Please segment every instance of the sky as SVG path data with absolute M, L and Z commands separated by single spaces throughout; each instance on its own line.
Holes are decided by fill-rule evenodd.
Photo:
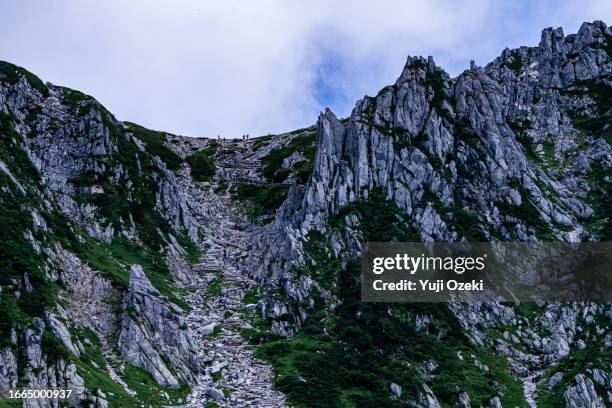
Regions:
M 612 25 L 612 2 L 605 0 L 528 1 L 440 0 L 378 0 L 374 1 L 324 0 L 165 0 L 0 0 L 0 59 L 25 67 L 46 81 L 76 89 L 95 97 L 121 120 L 129 120 L 153 129 L 197 137 L 239 137 L 243 134 L 254 136 L 288 131 L 314 124 L 320 111 L 329 106 L 340 117 L 349 115 L 357 100 L 366 95 L 376 95 L 381 88 L 396 81 L 409 55 L 432 55 L 437 63 L 454 76 L 466 69 L 472 59 L 481 66 L 498 56 L 505 47 L 536 46 L 543 28 L 561 26 L 566 34 L 575 33 L 584 21 L 602 20 Z

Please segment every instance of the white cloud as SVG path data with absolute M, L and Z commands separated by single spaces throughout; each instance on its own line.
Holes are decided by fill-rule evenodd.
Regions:
M 243 133 L 255 135 L 292 129 L 314 123 L 321 98 L 315 84 L 321 84 L 321 67 L 330 62 L 326 84 L 335 95 L 333 108 L 340 114 L 347 114 L 354 101 L 366 93 L 373 94 L 398 76 L 407 55 L 432 55 L 453 74 L 459 73 L 472 58 L 482 65 L 498 55 L 505 46 L 536 45 L 542 27 L 563 25 L 567 33 L 576 31 L 583 20 L 602 19 L 610 23 L 612 12 L 609 2 L 601 0 L 564 2 L 509 2 L 476 0 L 420 1 L 379 0 L 375 2 L 271 0 L 95 1 L 25 1 L 0 0 L 0 58 L 25 66 L 46 80 L 79 89 L 96 97 L 121 119 L 134 121 L 153 128 L 197 136 L 238 136 Z

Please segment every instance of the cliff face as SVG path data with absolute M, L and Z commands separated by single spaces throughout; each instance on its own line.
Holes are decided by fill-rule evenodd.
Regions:
M 259 276 L 268 285 L 267 300 L 260 303 L 260 312 L 276 332 L 292 336 L 323 314 L 341 319 L 337 306 L 352 302 L 342 290 L 343 275 L 350 275 L 350 261 L 360 254 L 362 242 L 373 238 L 371 224 L 380 209 L 366 204 L 382 200 L 395 209 L 384 228 L 393 229 L 397 218 L 402 229 L 410 232 L 409 240 L 438 241 L 577 241 L 610 239 L 609 203 L 610 197 L 609 171 L 612 165 L 611 110 L 612 61 L 610 57 L 612 31 L 603 22 L 584 23 L 577 34 L 565 36 L 561 29 L 544 29 L 539 46 L 507 50 L 485 67 L 473 66 L 453 79 L 430 59 L 410 57 L 396 83 L 381 90 L 377 96 L 360 99 L 349 117 L 340 121 L 329 109 L 318 118 L 315 164 L 306 185 L 293 187 L 272 223 L 266 229 L 260 247 L 264 261 L 259 264 Z M 512 372 L 523 378 L 526 402 L 535 407 L 537 388 L 551 379 L 539 402 L 555 394 L 569 406 L 603 406 L 611 391 L 608 383 L 598 392 L 587 381 L 594 376 L 585 367 L 608 367 L 609 362 L 590 363 L 562 381 L 555 365 L 587 347 L 605 351 L 610 345 L 609 332 L 599 326 L 586 329 L 595 319 L 610 319 L 610 306 L 576 305 L 542 305 L 537 315 L 525 316 L 520 309 L 499 305 L 451 305 L 451 310 L 472 344 L 479 344 L 509 357 Z M 327 268 L 327 259 L 341 259 L 333 279 L 327 281 L 315 270 Z M 369 308 L 358 306 L 354 319 Z M 317 244 L 326 248 L 317 252 Z
M 504 50 L 501 56 L 484 68 L 473 66 L 456 78 L 451 78 L 430 59 L 410 57 L 396 83 L 381 90 L 376 97 L 366 97 L 358 102 L 349 118 L 340 122 L 329 109 L 320 116 L 317 127 L 317 152 L 312 173 L 306 185 L 292 190 L 268 231 L 272 239 L 266 244 L 273 280 L 287 269 L 280 266 L 286 262 L 303 263 L 302 241 L 311 229 L 325 231 L 327 218 L 338 214 L 347 204 L 367 197 L 372 189 L 378 188 L 408 216 L 410 225 L 423 241 L 496 240 L 551 240 L 574 241 L 600 239 L 607 229 L 593 224 L 606 217 L 593 199 L 606 184 L 602 178 L 609 169 L 612 158 L 609 124 L 609 90 L 612 68 L 609 53 L 610 29 L 603 23 L 583 24 L 577 35 L 564 36 L 561 30 L 544 29 L 539 47 Z M 350 254 L 359 254 L 358 240 L 350 239 L 343 243 Z M 585 128 L 582 124 L 588 121 L 598 124 Z
M 507 50 L 485 67 L 474 66 L 453 79 L 430 59 L 410 57 L 396 83 L 357 102 L 350 117 L 339 120 L 329 109 L 320 115 L 316 127 L 248 141 L 194 139 L 153 131 L 117 119 L 94 99 L 79 92 L 46 83 L 19 67 L 0 61 L 0 314 L 7 317 L 0 321 L 0 388 L 74 388 L 69 405 L 117 406 L 199 404 L 212 400 L 238 406 L 254 400 L 261 406 L 282 406 L 286 398 L 271 386 L 272 373 L 248 345 L 265 340 L 256 353 L 275 368 L 275 385 L 293 404 L 303 406 L 534 406 L 603 407 L 612 400 L 609 321 L 612 316 L 610 305 L 584 304 L 503 305 L 494 303 L 415 305 L 371 305 L 359 303 L 357 259 L 363 241 L 578 241 L 611 239 L 610 207 L 612 30 L 601 22 L 585 23 L 577 34 L 565 36 L 561 30 L 545 29 L 538 47 Z M 49 401 L 27 401 L 25 406 L 53 406 Z
M 199 239 L 199 226 L 195 221 L 189 198 L 180 188 L 170 165 L 148 152 L 155 143 L 146 143 L 134 136 L 103 107 L 92 98 L 73 90 L 44 84 L 35 76 L 7 62 L 0 65 L 0 117 L 2 136 L 0 147 L 2 239 L 2 313 L 7 316 L 2 325 L 2 365 L 7 383 L 40 389 L 77 387 L 80 391 L 72 396 L 72 403 L 90 401 L 100 406 L 107 404 L 104 394 L 96 396 L 94 384 L 113 383 L 114 370 L 109 364 L 121 354 L 131 363 L 151 373 L 159 384 L 179 388 L 199 372 L 196 353 L 186 336 L 182 309 L 174 304 L 173 283 L 186 279 L 185 252 L 178 242 L 192 248 Z M 114 382 L 115 393 L 111 400 L 133 397 L 129 385 Z M 157 283 L 156 290 L 147 279 L 150 291 L 135 291 L 143 279 L 143 266 L 150 279 Z M 128 273 L 131 264 L 142 273 L 138 276 Z M 49 402 L 27 402 L 33 406 L 51 406 Z M 120 347 L 116 350 L 114 338 L 119 338 Z

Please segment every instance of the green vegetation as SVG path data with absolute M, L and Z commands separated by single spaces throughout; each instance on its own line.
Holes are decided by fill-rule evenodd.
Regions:
M 77 107 L 80 102 L 90 99 L 94 99 L 93 98 L 79 91 L 68 88 L 64 88 L 64 102 L 73 107 Z
M 243 296 L 242 301 L 243 304 L 255 304 L 257 303 L 259 298 L 258 296 L 259 286 L 253 284 L 246 290 Z
M 285 339 L 285 338 L 272 332 L 265 330 L 259 330 L 250 328 L 242 329 L 240 333 L 242 337 L 250 343 L 250 344 L 255 345 L 259 344 L 259 339 L 263 338 L 265 342 L 272 342 Z
M 54 364 L 61 360 L 68 361 L 70 358 L 71 354 L 60 340 L 49 330 L 44 330 L 43 335 L 41 341 L 41 350 L 46 356 L 48 363 Z
M 558 364 L 552 367 L 545 373 L 544 378 L 551 377 L 554 373 L 559 372 L 563 374 L 563 379 L 550 390 L 543 387 L 539 390 L 537 397 L 537 402 L 539 407 L 549 408 L 563 406 L 565 402 L 564 395 L 565 390 L 570 386 L 576 384 L 574 379 L 577 374 L 585 374 L 588 368 L 600 368 L 605 372 L 612 363 L 612 358 L 608 350 L 601 344 L 594 344 L 591 341 L 591 346 L 585 350 L 576 349 L 572 349 L 568 355 L 560 360 Z M 596 388 L 599 395 L 606 395 L 606 391 L 600 385 L 595 383 Z
M 543 158 L 543 163 L 546 168 L 558 168 L 560 165 L 560 163 L 556 156 L 555 147 L 554 141 L 550 140 L 542 142 Z
M 574 127 L 593 135 L 604 137 L 608 144 L 612 145 L 612 90 L 610 86 L 603 81 L 588 80 L 575 83 L 577 90 L 568 93 L 576 95 L 587 95 L 593 98 L 595 102 L 595 118 L 580 112 L 574 112 L 571 116 Z
M 266 146 L 270 141 L 272 139 L 273 135 L 265 135 L 267 136 L 262 136 L 255 138 L 255 140 L 253 144 L 253 150 L 257 150 L 262 147 Z
M 134 123 L 128 122 L 124 122 L 129 132 L 130 132 L 136 137 L 144 142 L 148 153 L 154 156 L 158 156 L 171 170 L 178 170 L 183 161 L 180 157 L 169 148 L 165 146 L 166 138 L 166 134 L 163 132 L 150 130 Z
M 511 70 L 512 70 L 517 77 L 519 76 L 523 65 L 522 57 L 519 52 L 515 52 L 512 56 L 512 58 L 511 62 L 503 64 L 506 66 Z
M 84 174 L 87 183 L 94 183 L 101 186 L 104 192 L 95 194 L 82 194 L 79 199 L 97 206 L 99 214 L 118 230 L 123 230 L 130 219 L 135 223 L 138 237 L 145 247 L 158 252 L 166 243 L 168 234 L 175 233 L 165 220 L 156 209 L 156 194 L 159 189 L 159 182 L 156 174 L 159 170 L 150 157 L 142 152 L 134 142 L 125 139 L 122 132 L 112 119 L 112 115 L 100 107 L 104 124 L 109 130 L 111 136 L 117 147 L 117 151 L 107 158 L 109 169 L 103 174 Z M 114 174 L 114 167 L 120 164 L 127 174 L 116 181 Z M 83 180 L 79 180 L 78 185 L 84 185 Z M 148 138 L 155 138 L 149 134 Z
M 33 195 L 23 195 L 17 186 L 4 172 L 0 171 L 0 243 L 0 286 L 13 285 L 13 281 L 21 281 L 26 274 L 33 289 L 31 293 L 25 292 L 17 299 L 11 290 L 3 291 L 0 295 L 0 311 L 3 317 L 0 326 L 0 344 L 8 344 L 11 329 L 28 325 L 32 316 L 41 316 L 46 308 L 55 304 L 57 300 L 57 285 L 46 278 L 43 267 L 46 258 L 44 254 L 36 252 L 24 234 L 30 230 L 37 239 L 42 237 L 33 227 L 31 209 L 37 204 Z M 22 139 L 13 126 L 13 119 L 8 115 L 0 113 L 0 160 L 5 163 L 15 178 L 26 188 L 28 184 L 38 182 L 39 175 L 20 146 Z
M 123 380 L 127 383 L 129 387 L 137 393 L 138 399 L 146 405 L 157 407 L 164 407 L 170 405 L 164 401 L 162 395 L 167 393 L 170 397 L 170 401 L 176 401 L 180 398 L 183 402 L 189 394 L 190 388 L 185 382 L 181 381 L 181 387 L 178 389 L 166 388 L 158 385 L 149 373 L 137 367 L 126 364 L 123 372 L 121 376 Z
M 445 90 L 446 86 L 446 82 L 443 76 L 443 71 L 439 69 L 435 69 L 432 71 L 428 70 L 424 61 L 420 59 L 416 59 L 410 64 L 409 68 L 417 70 L 418 69 L 425 70 L 425 85 L 431 89 L 431 97 L 430 101 L 432 108 L 436 110 L 436 112 L 439 116 L 451 119 L 442 108 L 443 101 L 446 100 L 450 102 L 449 93 Z M 390 89 L 390 87 L 386 87 L 381 92 L 385 92 Z
M 95 101 L 94 98 L 79 91 L 68 88 L 63 88 L 63 93 L 64 97 L 63 101 L 74 109 L 77 109 L 77 115 L 81 116 L 85 115 L 88 111 L 88 109 L 81 106 L 80 107 L 80 103 L 84 101 Z
M 27 155 L 21 147 L 23 139 L 14 127 L 14 118 L 10 115 L 0 112 L 0 158 L 10 169 L 13 175 L 19 180 L 30 182 L 38 182 L 40 179 L 40 175 L 29 159 Z M 5 177 L 3 173 L 0 173 L 1 177 Z M 6 182 L 9 183 L 8 179 Z
M 555 241 L 552 231 L 548 225 L 543 221 L 537 208 L 530 200 L 529 193 L 518 180 L 512 179 L 509 183 L 510 187 L 515 189 L 521 194 L 521 203 L 518 207 L 504 202 L 498 203 L 496 204 L 501 213 L 505 215 L 509 215 L 523 221 L 526 225 L 535 229 L 536 236 L 540 241 L 547 242 Z
M 517 121 L 508 120 L 507 123 L 514 133 L 518 142 L 522 145 L 525 150 L 526 157 L 534 162 L 541 162 L 541 159 L 538 155 L 536 151 L 532 140 L 527 133 L 527 130 L 531 128 L 531 122 L 528 120 L 516 122 Z
M 448 94 L 445 90 L 446 85 L 441 70 L 436 69 L 432 72 L 427 70 L 426 77 L 426 84 L 431 88 L 433 92 L 431 102 L 431 104 L 440 117 L 447 117 L 446 112 L 442 109 L 442 105 L 444 100 L 448 100 Z M 453 119 L 449 117 L 448 119 Z
M 199 182 L 203 182 L 210 181 L 216 172 L 216 166 L 213 157 L 218 146 L 214 144 L 207 148 L 196 152 L 186 158 L 187 163 L 190 165 L 193 179 Z
M 215 275 L 215 279 L 211 282 L 210 282 L 206 288 L 205 297 L 208 299 L 220 296 L 222 288 L 222 276 L 223 276 L 221 272 L 217 272 Z
M 257 349 L 257 356 L 271 363 L 274 367 L 276 386 L 287 395 L 289 403 L 297 407 L 386 407 L 405 406 L 405 401 L 391 400 L 389 388 L 392 381 L 402 386 L 407 397 L 413 396 L 422 380 L 419 366 L 426 361 L 435 361 L 438 365 L 431 380 L 427 381 L 443 406 L 456 406 L 460 391 L 468 392 L 473 406 L 485 405 L 491 397 L 499 396 L 505 406 L 526 407 L 521 384 L 511 376 L 504 358 L 495 356 L 488 351 L 471 345 L 454 315 L 445 304 L 398 304 L 364 303 L 360 302 L 360 269 L 357 261 L 352 261 L 344 268 L 340 261 L 324 249 L 330 247 L 329 238 L 320 234 L 310 237 L 305 248 L 312 261 L 312 269 L 333 271 L 321 280 L 327 285 L 334 280 L 335 292 L 341 301 L 331 316 L 326 314 L 322 300 L 317 298 L 317 310 L 312 312 L 302 332 L 290 340 L 268 337 L 266 343 Z M 346 214 L 355 214 L 359 219 L 364 241 L 376 242 L 405 241 L 418 239 L 402 212 L 393 203 L 386 201 L 381 191 L 373 190 L 369 197 L 345 208 L 331 223 L 332 228 L 343 228 L 342 220 Z M 412 317 L 416 314 L 425 314 L 434 317 L 427 329 L 417 330 Z M 489 372 L 478 369 L 471 354 L 489 367 Z M 259 332 L 245 334 L 249 339 L 256 340 Z M 457 357 L 459 352 L 466 356 L 463 360 Z
M 284 201 L 287 195 L 289 189 L 289 185 L 277 184 L 264 185 L 250 184 L 240 184 L 232 189 L 232 195 L 234 199 L 248 203 L 247 213 L 253 217 L 272 214 Z
M 166 265 L 163 255 L 158 251 L 145 247 L 141 247 L 123 237 L 116 237 L 109 246 L 82 234 L 79 241 L 75 233 L 63 226 L 69 221 L 60 216 L 48 216 L 46 220 L 56 234 L 54 238 L 59 240 L 63 246 L 78 255 L 80 259 L 109 280 L 116 287 L 127 291 L 129 283 L 129 265 L 137 264 L 141 265 L 146 275 L 157 290 L 163 295 L 167 296 L 169 300 L 186 310 L 190 309 L 188 304 L 176 295 L 177 289 L 173 283 L 172 276 Z M 85 240 L 84 244 L 79 242 Z
M 469 146 L 475 149 L 473 150 L 479 151 L 478 146 L 479 141 L 480 143 L 480 137 L 473 129 L 467 118 L 462 118 L 456 122 L 455 127 L 455 135 L 456 139 L 465 142 Z
M 0 298 L 0 310 L 6 318 L 0 325 L 0 340 L 6 345 L 11 328 L 28 326 L 33 316 L 40 316 L 57 302 L 58 284 L 46 280 L 42 265 L 46 261 L 44 253 L 37 253 L 24 234 L 30 230 L 36 240 L 48 247 L 57 241 L 107 278 L 118 288 L 126 289 L 128 285 L 130 264 L 139 263 L 152 283 L 164 296 L 185 309 L 188 305 L 175 295 L 177 291 L 160 249 L 167 243 L 170 234 L 175 235 L 179 244 L 186 250 L 189 262 L 197 261 L 199 254 L 195 244 L 181 234 L 176 233 L 155 209 L 155 195 L 158 188 L 157 178 L 154 173 L 158 170 L 147 155 L 141 151 L 132 141 L 126 140 L 110 114 L 99 105 L 93 106 L 100 111 L 104 123 L 118 149 L 112 154 L 104 158 L 107 171 L 103 173 L 86 172 L 72 182 L 80 188 L 96 184 L 102 186 L 104 192 L 99 194 L 81 193 L 78 199 L 96 205 L 100 214 L 117 229 L 125 229 L 128 219 L 134 222 L 138 239 L 134 242 L 118 236 L 108 245 L 89 237 L 56 210 L 42 207 L 37 194 L 32 193 L 23 196 L 17 184 L 0 171 L 0 220 L 5 228 L 0 229 L 0 238 L 3 244 L 0 249 L 0 285 L 12 285 L 14 281 L 20 281 L 26 273 L 33 290 L 29 293 L 22 293 L 18 300 L 10 291 L 4 291 Z M 40 177 L 21 147 L 22 137 L 14 130 L 13 116 L 1 113 L 0 118 L 0 160 L 7 164 L 11 172 L 27 190 L 35 189 Z M 48 227 L 46 232 L 34 229 L 31 212 L 35 207 L 43 217 Z M 86 96 L 80 93 L 68 90 L 65 96 L 77 105 Z M 58 356 L 62 356 L 61 351 L 50 339 L 45 339 L 45 346 Z M 118 180 L 113 170 L 119 165 L 125 170 Z
M 287 179 L 292 173 L 299 183 L 306 183 L 311 172 L 315 154 L 316 131 L 310 130 L 305 130 L 285 145 L 272 151 L 262 159 L 262 174 L 270 180 L 276 183 L 281 183 Z M 301 152 L 306 159 L 299 162 L 291 170 L 282 168 L 282 163 L 284 159 L 289 157 L 296 152 Z
M 612 56 L 612 36 L 605 33 L 604 34 L 605 40 L 605 44 L 596 44 L 592 47 L 602 49 L 609 55 L 607 56 Z
M 215 193 L 218 194 L 222 194 L 226 192 L 228 187 L 228 185 L 227 181 L 223 180 L 218 185 L 214 190 Z
M 590 219 L 591 223 L 587 226 L 592 233 L 602 241 L 612 241 L 612 181 L 609 177 L 609 170 L 605 170 L 601 163 L 592 163 L 592 171 L 589 177 L 589 183 L 592 189 L 589 195 L 589 202 L 594 209 L 594 213 Z
M 221 326 L 217 325 L 215 325 L 212 333 L 208 335 L 204 335 L 204 337 L 212 338 L 216 338 L 222 331 L 222 330 Z
M 483 231 L 482 231 L 480 219 L 474 214 L 467 211 L 459 206 L 454 206 L 453 211 L 455 222 L 448 224 L 453 227 L 458 234 L 464 237 L 471 242 L 483 242 L 488 241 L 487 237 Z
M 49 91 L 47 87 L 42 80 L 35 75 L 23 68 L 5 61 L 0 61 L 0 81 L 6 81 L 11 84 L 14 84 L 19 81 L 20 76 L 24 76 L 31 87 L 39 91 L 43 97 L 48 97 Z
M 101 185 L 105 192 L 96 194 L 81 194 L 79 199 L 97 206 L 100 214 L 119 231 L 126 228 L 126 221 L 131 220 L 135 223 L 139 244 L 122 237 L 116 237 L 109 246 L 88 237 L 84 233 L 71 229 L 69 220 L 58 214 L 45 214 L 47 222 L 56 235 L 52 238 L 61 241 L 63 246 L 71 250 L 87 263 L 100 272 L 119 288 L 126 289 L 129 281 L 129 266 L 136 263 L 142 265 L 146 275 L 160 292 L 184 309 L 188 305 L 175 295 L 176 290 L 172 282 L 172 278 L 160 249 L 167 244 L 169 234 L 175 235 L 178 242 L 187 252 L 188 261 L 196 262 L 199 256 L 196 246 L 182 234 L 177 234 L 156 210 L 156 200 L 155 195 L 159 187 L 158 182 L 154 174 L 157 170 L 150 157 L 139 150 L 135 143 L 125 139 L 107 111 L 100 107 L 104 123 L 118 147 L 118 151 L 107 159 L 112 167 L 103 174 L 87 172 L 73 182 L 76 186 Z M 151 132 L 136 125 L 129 125 L 132 130 L 152 143 L 158 132 Z M 112 168 L 119 164 L 128 171 L 126 177 L 115 181 Z
M 451 229 L 455 230 L 459 235 L 464 237 L 471 242 L 482 242 L 487 241 L 487 237 L 484 233 L 481 220 L 475 215 L 466 210 L 459 205 L 455 205 L 451 208 L 447 208 L 435 194 L 429 190 L 425 190 L 423 196 L 423 201 L 431 203 L 440 217 L 446 224 Z
M 386 199 L 384 192 L 380 189 L 376 188 L 368 192 L 368 198 L 351 203 L 342 208 L 335 219 L 331 221 L 333 225 L 340 226 L 344 217 L 350 214 L 356 215 L 360 221 L 360 227 L 365 241 L 388 242 L 398 241 L 401 242 L 418 241 L 421 239 L 412 226 L 403 211 L 392 202 Z M 376 240 L 369 239 L 376 236 Z

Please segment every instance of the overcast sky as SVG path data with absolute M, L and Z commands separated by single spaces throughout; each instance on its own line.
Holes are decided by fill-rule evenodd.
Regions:
M 562 26 L 566 34 L 576 32 L 582 22 L 600 19 L 612 25 L 612 2 L 607 0 L 547 1 L 493 1 L 471 0 L 428 1 L 268 0 L 175 0 L 171 1 L 87 0 L 0 0 L 0 58 L 25 67 L 47 81 L 80 90 L 95 97 L 120 119 L 137 122 L 148 127 L 186 135 L 238 137 L 245 133 L 256 135 L 286 131 L 314 124 L 319 111 L 328 106 L 341 117 L 349 114 L 356 100 L 366 94 L 375 95 L 381 87 L 395 82 L 408 55 L 433 55 L 437 63 L 455 76 L 467 68 L 472 58 L 481 66 L 499 55 L 503 48 L 538 44 L 542 27 Z

